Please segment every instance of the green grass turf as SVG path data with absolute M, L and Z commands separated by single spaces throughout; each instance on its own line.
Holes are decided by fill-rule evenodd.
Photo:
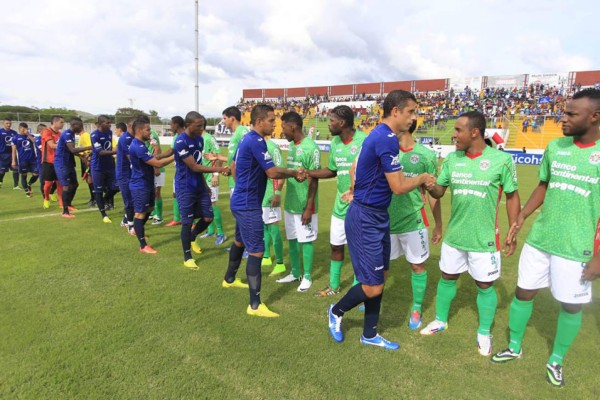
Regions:
M 329 253 L 329 218 L 336 186 L 333 180 L 320 183 L 320 229 L 316 249 L 313 289 L 308 293 L 296 293 L 296 284 L 277 284 L 265 268 L 261 299 L 282 317 L 268 320 L 246 316 L 247 290 L 220 288 L 228 257 L 224 246 L 216 247 L 212 239 L 199 240 L 205 252 L 197 257 L 201 271 L 184 270 L 178 228 L 147 225 L 148 242 L 159 251 L 158 255 L 139 254 L 137 240 L 118 226 L 120 211 L 109 212 L 114 224 L 102 224 L 99 212 L 86 209 L 87 189 L 81 188 L 74 203 L 80 210 L 74 220 L 61 220 L 56 204 L 50 211 L 42 211 L 39 191 L 32 200 L 11 189 L 12 177 L 7 175 L 0 193 L 1 266 L 0 271 L 0 398 L 41 399 L 95 398 L 128 399 L 222 398 L 251 399 L 445 398 L 462 399 L 599 398 L 598 369 L 600 314 L 597 283 L 594 303 L 585 308 L 582 330 L 567 356 L 565 366 L 566 387 L 558 391 L 545 382 L 545 365 L 554 337 L 558 306 L 546 289 L 538 295 L 524 342 L 524 358 L 507 365 L 494 365 L 476 352 L 477 317 L 475 284 L 467 274 L 459 280 L 459 292 L 452 306 L 448 332 L 426 338 L 407 328 L 411 296 L 409 267 L 404 260 L 393 262 L 386 288 L 379 327 L 382 334 L 401 343 L 400 351 L 391 352 L 359 345 L 363 317 L 357 309 L 348 313 L 344 321 L 345 343 L 337 344 L 328 336 L 326 306 L 340 298 L 317 298 L 312 295 L 328 283 Z M 506 346 L 508 309 L 516 282 L 518 254 L 503 260 L 503 276 L 497 284 L 499 303 L 494 329 L 494 351 Z M 440 246 L 432 246 L 432 256 L 428 262 L 429 282 L 424 308 L 424 323 L 433 319 Z M 518 167 L 523 204 L 536 184 L 537 167 Z M 227 235 L 232 236 L 234 222 L 228 211 L 228 194 L 220 196 Z M 175 168 L 169 166 L 165 198 L 165 222 L 171 218 L 170 182 Z M 344 292 L 352 282 L 352 269 L 347 259 L 342 276 Z M 506 214 L 502 208 L 500 220 L 502 236 L 506 233 Z M 449 220 L 449 197 L 443 199 L 445 221 Z M 520 236 L 519 250 L 532 221 L 531 217 Z M 224 178 L 221 191 L 227 192 Z M 244 278 L 244 265 L 239 275 Z

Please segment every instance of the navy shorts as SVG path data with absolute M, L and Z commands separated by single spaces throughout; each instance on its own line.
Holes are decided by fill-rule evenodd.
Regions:
M 33 173 L 37 173 L 38 172 L 37 168 L 37 164 L 36 161 L 31 160 L 33 161 L 21 162 L 19 163 L 18 168 L 18 172 L 21 174 Z
M 356 278 L 360 283 L 368 285 L 379 285 L 384 283 L 384 272 L 389 269 L 391 245 L 390 240 L 390 231 L 389 216 L 387 211 L 366 206 L 354 201 L 348 209 L 345 219 L 345 229 L 348 247 Z
M 154 207 L 155 195 L 154 189 L 149 190 L 145 189 L 130 189 L 132 199 L 133 203 L 133 208 L 135 213 L 144 213 L 148 212 L 149 207 Z
M 106 171 L 108 172 L 100 171 L 92 171 L 92 178 L 94 187 L 94 191 L 102 193 L 110 190 L 114 191 L 117 189 L 115 171 Z
M 0 173 L 5 173 L 11 170 L 12 157 L 12 153 L 3 153 L 5 154 L 0 154 Z
M 262 217 L 262 208 L 258 209 L 252 210 L 231 210 L 236 220 L 235 233 L 235 240 L 242 243 L 249 253 L 261 253 L 265 251 L 264 242 L 264 225 Z
M 205 217 L 213 218 L 213 212 L 210 195 L 207 191 L 200 193 L 193 193 L 185 192 L 176 194 L 181 217 L 181 222 L 184 224 L 191 224 L 196 218 Z
M 61 186 L 65 187 L 71 185 L 77 185 L 77 174 L 74 168 L 65 168 L 55 166 L 55 170 L 57 178 Z
M 118 186 L 120 190 L 123 199 L 124 205 L 125 210 L 133 209 L 134 208 L 133 204 L 133 200 L 131 192 L 129 188 L 129 180 L 127 179 L 122 179 L 118 181 Z

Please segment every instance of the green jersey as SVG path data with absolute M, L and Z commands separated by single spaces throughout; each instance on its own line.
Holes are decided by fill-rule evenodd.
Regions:
M 238 125 L 238 126 L 233 134 L 231 139 L 228 145 L 228 161 L 227 165 L 230 167 L 238 147 L 239 143 L 245 134 L 249 132 L 248 128 L 242 125 Z M 235 188 L 235 182 L 231 175 L 228 180 L 229 188 Z
M 160 141 L 159 137 L 157 133 L 154 129 L 151 129 L 151 136 L 150 140 L 145 143 L 148 150 L 148 151 L 153 153 L 153 149 L 152 145 L 159 145 L 160 147 Z M 164 173 L 165 171 L 165 167 L 161 167 L 159 172 Z
M 267 140 L 267 149 L 275 166 L 278 167 L 282 167 L 283 165 L 282 153 L 277 144 L 276 144 L 271 140 Z M 263 200 L 262 207 L 270 207 L 272 199 L 274 195 L 274 180 L 268 178 L 265 194 Z
M 288 150 L 287 169 L 295 169 L 301 168 L 314 170 L 320 168 L 320 154 L 318 146 L 312 139 L 305 137 L 300 142 L 296 143 L 291 142 Z M 303 182 L 298 182 L 293 178 L 288 178 L 285 200 L 285 211 L 295 214 L 303 214 L 308 198 L 309 183 L 308 179 Z M 316 193 L 313 213 L 318 213 L 318 195 Z
M 517 190 L 517 179 L 515 166 L 510 154 L 491 148 L 486 146 L 482 153 L 476 156 L 467 155 L 464 151 L 457 151 L 449 154 L 442 165 L 437 183 L 442 186 L 449 187 L 451 194 L 451 215 L 444 242 L 453 247 L 464 251 L 481 252 L 491 252 L 500 250 L 500 243 L 498 225 L 498 210 L 502 192 L 511 193 Z
M 429 225 L 426 214 L 425 209 L 426 198 L 424 188 L 418 187 L 410 192 L 402 195 L 393 195 L 388 211 L 390 218 L 390 231 L 393 235 L 421 230 Z M 437 160 L 435 152 L 416 142 L 412 149 L 400 149 L 400 161 L 403 168 L 402 171 L 406 177 L 414 177 L 423 173 L 429 173 L 437 176 Z
M 600 249 L 600 140 L 590 145 L 582 145 L 574 142 L 572 137 L 563 137 L 550 142 L 545 151 L 539 171 L 539 180 L 548 183 L 541 212 L 534 222 L 526 240 L 528 244 L 547 253 L 575 261 L 588 262 Z
M 203 154 L 219 154 L 220 152 L 218 144 L 216 138 L 211 134 L 205 131 L 202 133 L 203 143 Z M 215 163 L 203 157 L 202 160 L 202 166 L 212 167 Z M 211 186 L 212 179 L 213 173 L 204 173 L 204 177 L 209 186 Z
M 332 214 L 339 219 L 345 219 L 346 214 L 349 204 L 341 201 L 341 195 L 350 188 L 351 180 L 349 171 L 353 163 L 361 148 L 366 135 L 363 131 L 356 130 L 354 135 L 350 142 L 344 143 L 339 136 L 335 136 L 331 142 L 328 169 L 337 173 L 337 191 Z

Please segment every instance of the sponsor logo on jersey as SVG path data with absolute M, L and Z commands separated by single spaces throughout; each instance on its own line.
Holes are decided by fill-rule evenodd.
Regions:
M 356 147 L 355 145 L 351 147 L 350 153 L 353 155 L 355 155 L 356 154 L 358 150 L 357 145 Z
M 400 165 L 399 156 L 400 155 L 395 155 L 397 156 L 391 156 L 390 155 L 391 159 L 390 165 L 394 166 L 395 165 Z
M 571 154 L 571 152 L 569 151 L 558 151 L 557 150 L 556 155 L 563 156 L 570 156 Z
M 590 155 L 589 160 L 589 161 L 592 165 L 596 165 L 600 163 L 600 152 L 594 152 Z
M 417 164 L 420 160 L 420 159 L 419 155 L 415 154 L 410 157 L 410 162 L 413 164 Z
M 484 171 L 488 169 L 489 169 L 490 165 L 490 161 L 488 160 L 481 160 L 479 166 L 480 170 Z
M 271 160 L 271 156 L 268 151 L 263 153 L 262 154 L 264 158 L 264 162 L 265 161 Z

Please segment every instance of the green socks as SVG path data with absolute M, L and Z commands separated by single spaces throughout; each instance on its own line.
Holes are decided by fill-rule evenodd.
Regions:
M 313 265 L 314 255 L 314 243 L 312 242 L 302 243 L 303 260 L 304 272 L 304 279 L 312 280 L 311 274 Z
M 273 243 L 276 259 L 276 264 L 283 264 L 283 242 L 279 226 L 278 224 L 272 224 L 267 226 L 271 227 L 270 228 L 270 232 Z
M 451 304 L 456 295 L 457 291 L 457 280 L 448 280 L 441 278 L 438 284 L 437 292 L 436 297 L 436 319 L 447 324 L 449 312 Z
M 207 234 L 210 235 L 214 235 L 215 233 L 215 226 L 214 219 L 209 225 L 207 229 Z
M 173 220 L 180 223 L 181 219 L 180 213 L 179 209 L 178 202 L 176 198 L 174 198 L 173 203 Z
M 582 323 L 582 311 L 575 313 L 570 313 L 561 308 L 558 319 L 557 326 L 557 330 L 554 342 L 553 351 L 548 361 L 548 365 L 555 362 L 561 366 L 563 363 L 563 358 L 578 334 Z
M 421 309 L 425 295 L 426 288 L 427 284 L 427 271 L 419 274 L 412 271 L 411 278 L 411 282 L 413 294 L 413 304 L 411 310 L 411 312 L 415 310 L 421 311 Z
M 163 218 L 163 202 L 162 198 L 155 200 L 155 215 L 157 218 L 162 220 Z
M 498 301 L 496 291 L 494 285 L 486 289 L 477 288 L 478 293 L 477 296 L 477 304 L 479 315 L 479 322 L 478 333 L 484 335 L 490 335 L 491 327 L 493 323 Z
M 217 230 L 217 235 L 221 235 L 224 233 L 222 221 L 222 218 L 220 210 L 215 203 L 212 206 L 214 216 L 213 223 L 211 225 L 215 225 Z M 213 234 L 214 232 L 214 226 L 213 227 Z
M 343 265 L 343 261 L 339 261 L 331 260 L 330 263 L 330 287 L 334 290 L 338 290 L 340 286 L 340 282 L 341 270 Z
M 356 278 L 356 276 L 354 276 L 352 286 L 354 286 L 360 283 Z
M 270 225 L 265 224 L 264 227 L 264 251 L 263 258 L 270 258 L 270 246 L 271 240 Z
M 521 351 L 522 342 L 525 332 L 527 324 L 532 314 L 534 301 L 523 301 L 514 297 L 511 303 L 509 313 L 509 324 L 510 338 L 509 347 L 512 351 L 517 353 Z
M 289 247 L 289 255 L 291 266 L 292 273 L 294 277 L 299 278 L 301 275 L 300 266 L 300 262 L 299 245 L 296 239 L 291 239 L 288 241 Z

